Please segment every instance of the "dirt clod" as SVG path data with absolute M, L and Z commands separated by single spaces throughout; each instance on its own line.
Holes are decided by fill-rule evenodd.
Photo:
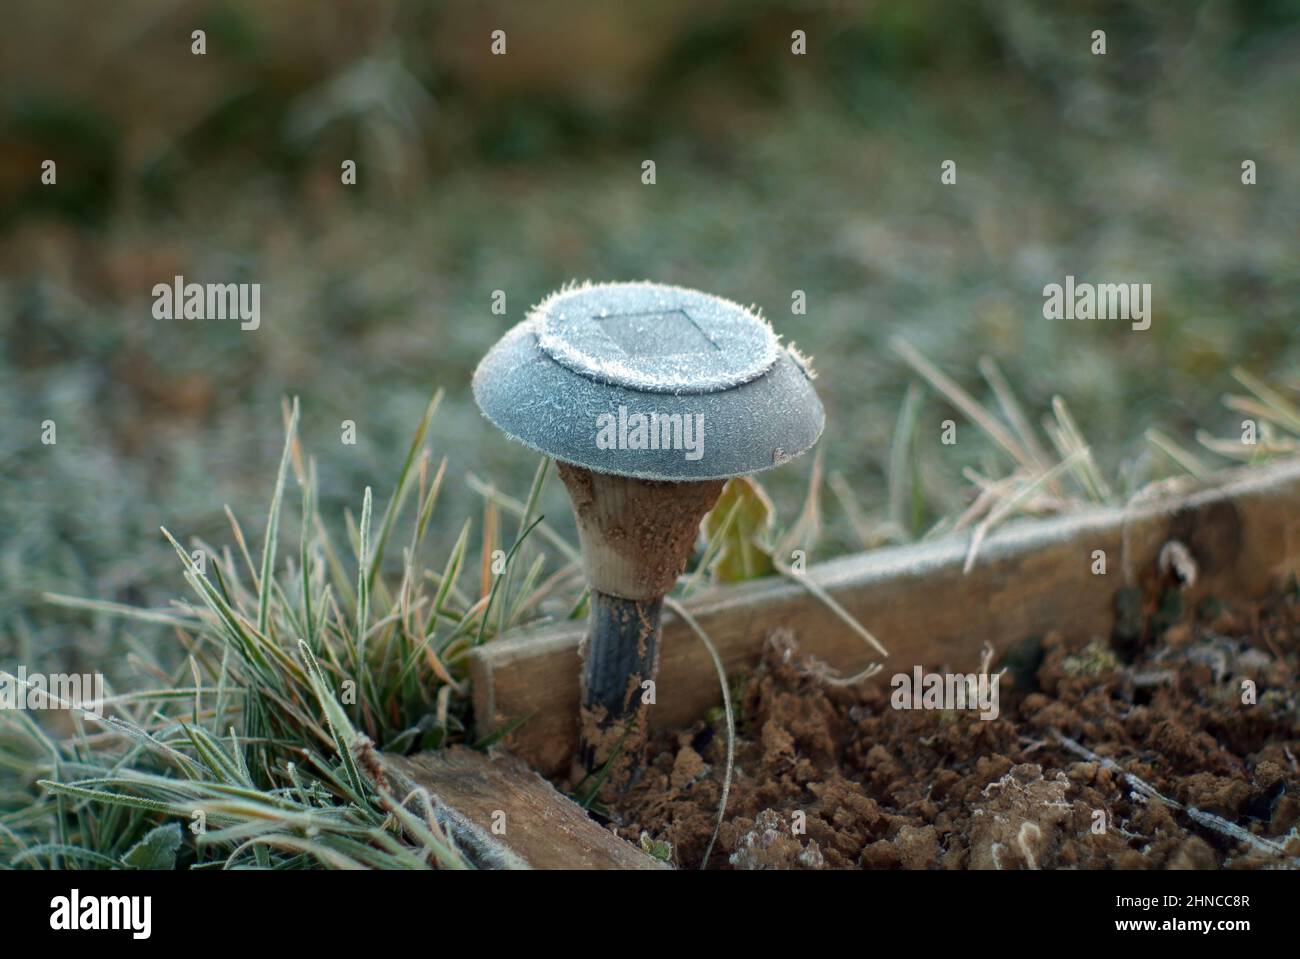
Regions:
M 815 869 L 824 867 L 824 859 L 815 840 L 801 840 L 793 835 L 791 827 L 775 810 L 765 810 L 760 814 L 753 827 L 741 836 L 737 850 L 731 854 L 728 862 L 737 869 L 750 870 L 804 868 Z

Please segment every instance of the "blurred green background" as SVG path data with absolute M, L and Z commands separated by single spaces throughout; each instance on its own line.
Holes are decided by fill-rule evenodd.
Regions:
M 1105 470 L 1150 479 L 1168 468 L 1144 446 L 1143 429 L 1230 431 L 1235 418 L 1219 404 L 1234 364 L 1283 383 L 1297 373 L 1297 225 L 1300 221 L 1300 3 L 957 2 L 797 3 L 664 0 L 651 4 L 440 2 L 12 2 L 0 33 L 0 660 L 108 664 L 122 644 L 159 642 L 147 629 L 48 607 L 44 590 L 154 606 L 185 590 L 158 526 L 226 544 L 226 502 L 258 543 L 281 441 L 280 397 L 301 395 L 305 448 L 318 459 L 326 511 L 356 510 L 368 483 L 382 504 L 431 389 L 448 390 L 431 435 L 450 477 L 433 536 L 445 545 L 482 503 L 464 481 L 472 472 L 522 496 L 536 461 L 480 419 L 467 390 L 475 361 L 543 295 L 571 279 L 650 279 L 701 288 L 758 307 L 815 362 L 828 412 L 824 459 L 871 516 L 885 507 L 888 446 L 911 373 L 886 344 L 899 332 L 980 396 L 976 357 L 994 356 L 1034 414 L 1065 396 Z M 262 283 L 262 327 L 152 319 L 150 288 L 178 273 L 190 280 Z M 1070 273 L 1084 281 L 1152 283 L 1155 324 L 1140 334 L 1121 321 L 1044 321 L 1041 289 Z M 959 470 L 989 454 L 972 427 L 954 449 L 937 443 L 949 406 L 928 395 L 917 450 L 926 521 L 962 506 L 969 492 Z M 813 460 L 805 458 L 762 479 L 787 521 L 799 507 Z M 827 496 L 821 557 L 859 546 L 840 500 Z M 543 507 L 558 527 L 572 529 L 561 488 L 552 482 Z M 42 160 L 57 161 L 58 187 L 39 184 Z M 358 186 L 340 184 L 340 163 L 357 161 Z M 44 419 L 58 423 L 58 445 L 39 443 Z M 1258 185 L 1241 185 L 1242 160 L 1257 162 Z M 342 420 L 357 421 L 357 445 L 340 443 Z M 792 290 L 807 292 L 807 315 L 791 315 Z M 1090 54 L 1094 29 L 1107 31 L 1107 55 Z M 807 55 L 791 55 L 793 30 L 807 31 Z M 940 184 L 942 161 L 956 161 L 957 185 Z M 507 55 L 489 53 L 494 29 L 506 31 Z M 191 54 L 192 30 L 206 30 L 207 54 Z M 657 184 L 641 184 L 643 160 L 657 162 Z M 507 293 L 507 316 L 490 312 L 495 289 Z

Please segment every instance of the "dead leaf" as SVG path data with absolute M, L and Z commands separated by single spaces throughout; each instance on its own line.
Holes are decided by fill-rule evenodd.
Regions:
M 714 582 L 738 582 L 770 575 L 775 571 L 769 539 L 774 513 L 771 502 L 759 484 L 751 478 L 742 476 L 729 479 L 712 511 L 704 518 L 705 537 L 712 543 L 720 534 L 724 539 L 710 570 Z M 727 519 L 734 509 L 729 526 Z

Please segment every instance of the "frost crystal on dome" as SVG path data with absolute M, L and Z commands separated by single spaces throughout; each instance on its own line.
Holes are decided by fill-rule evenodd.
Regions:
M 770 326 L 758 314 L 722 298 L 687 289 L 644 282 L 590 285 L 562 290 L 541 303 L 531 314 L 540 349 L 557 362 L 585 377 L 603 383 L 648 392 L 684 394 L 723 391 L 758 378 L 770 369 L 777 359 L 778 341 Z

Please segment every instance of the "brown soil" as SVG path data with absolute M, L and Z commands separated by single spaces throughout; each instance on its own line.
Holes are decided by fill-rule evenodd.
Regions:
M 1070 643 L 1055 634 L 1022 645 L 1004 656 L 999 717 L 982 721 L 975 711 L 892 709 L 888 673 L 861 689 L 827 687 L 787 633 L 771 636 L 760 668 L 737 682 L 738 742 L 727 814 L 708 864 L 710 868 L 1194 868 L 1300 866 L 1300 689 L 1300 603 L 1294 581 L 1270 601 L 1246 609 L 1209 601 L 1183 614 L 1175 588 L 1156 596 L 1119 595 L 1120 619 L 1135 624 L 1129 639 Z M 677 866 L 698 868 L 716 823 L 725 755 L 725 725 L 715 716 L 688 729 L 652 737 L 649 767 L 637 783 L 611 804 L 612 829 L 636 843 L 642 836 L 671 843 Z M 1244 679 L 1257 687 L 1256 703 L 1243 704 Z M 1231 831 L 1235 828 L 1273 843 L 1272 849 Z M 1083 755 L 1058 739 L 1058 732 L 1094 756 Z M 1144 795 L 1143 782 L 1170 802 Z

